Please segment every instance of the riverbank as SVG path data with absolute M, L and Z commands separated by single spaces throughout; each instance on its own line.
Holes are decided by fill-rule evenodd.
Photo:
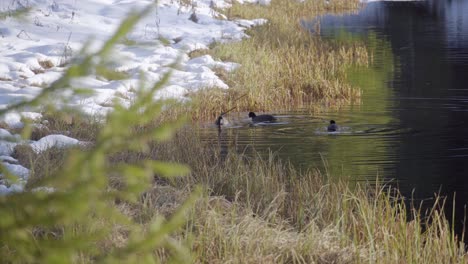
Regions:
M 223 111 L 230 109 L 237 111 L 276 111 L 301 108 L 316 109 L 359 100 L 360 92 L 359 87 L 353 87 L 346 81 L 346 69 L 353 64 L 365 65 L 369 62 L 367 52 L 363 45 L 353 43 L 337 47 L 323 42 L 299 26 L 300 19 L 309 19 L 328 12 L 356 10 L 358 1 L 336 1 L 326 4 L 319 1 L 296 2 L 264 1 L 261 5 L 244 2 L 231 5 L 222 0 L 213 2 L 199 1 L 190 5 L 182 1 L 159 1 L 153 13 L 141 19 L 133 31 L 114 46 L 112 59 L 100 64 L 95 71 L 69 82 L 69 88 L 78 90 L 60 93 L 46 104 L 3 114 L 0 120 L 5 138 L 19 138 L 18 132 L 30 121 L 39 132 L 20 144 L 41 144 L 49 147 L 85 144 L 92 135 L 81 135 L 91 130 L 83 129 L 84 133 L 71 133 L 67 130 L 83 125 L 83 120 L 95 121 L 110 113 L 117 103 L 128 107 L 138 94 L 138 88 L 143 78 L 150 83 L 161 79 L 165 72 L 170 70 L 172 75 L 169 81 L 155 93 L 154 99 L 173 99 L 176 103 L 166 109 L 166 120 L 184 114 L 194 121 L 211 122 Z M 87 46 L 88 52 L 96 51 L 131 8 L 140 9 L 152 2 L 141 1 L 136 5 L 120 2 L 110 5 L 105 1 L 97 6 L 85 1 L 71 5 L 56 3 L 50 5 L 41 1 L 24 3 L 15 1 L 11 5 L 1 6 L 5 26 L 0 29 L 6 41 L 1 47 L 0 54 L 6 63 L 0 69 L 2 103 L 3 107 L 31 99 L 62 77 L 74 55 L 80 57 L 80 49 Z M 15 162 L 15 167 L 7 166 L 23 178 L 17 185 L 0 184 L 0 193 L 20 191 L 28 179 L 28 170 L 11 157 L 18 142 L 7 141 L 0 143 L 0 153 Z M 28 10 L 24 21 L 12 15 L 19 10 Z M 34 143 L 49 134 L 64 134 L 43 139 L 41 143 Z M 84 46 L 93 33 L 95 39 Z M 96 28 L 96 23 L 104 26 Z
M 0 108 L 5 108 L 18 103 L 28 101 L 41 94 L 47 87 L 54 86 L 57 91 L 49 101 L 4 113 L 0 118 L 1 135 L 0 154 L 4 156 L 3 163 L 14 174 L 20 174 L 21 178 L 17 183 L 9 184 L 0 176 L 0 194 L 21 191 L 29 176 L 29 171 L 11 157 L 17 145 L 43 144 L 44 148 L 83 144 L 96 135 L 89 135 L 95 130 L 83 128 L 83 133 L 69 133 L 75 127 L 84 126 L 84 121 L 97 122 L 113 111 L 116 105 L 130 106 L 142 88 L 142 79 L 151 84 L 158 81 L 170 70 L 171 78 L 153 96 L 153 100 L 170 99 L 185 105 L 190 99 L 187 94 L 206 88 L 228 89 L 227 85 L 214 73 L 214 68 L 228 72 L 240 67 L 237 63 L 215 60 L 210 57 L 190 58 L 188 54 L 195 50 L 205 49 L 214 41 L 218 42 L 239 41 L 247 36 L 244 32 L 247 28 L 265 23 L 265 19 L 241 20 L 228 20 L 216 8 L 227 8 L 230 4 L 223 0 L 175 1 L 124 1 L 91 0 L 69 3 L 65 2 L 31 1 L 15 1 L 0 4 L 0 31 L 3 41 L 0 47 L 0 57 L 3 63 L 0 67 Z M 73 62 L 81 60 L 83 56 L 98 51 L 116 29 L 129 12 L 146 9 L 152 11 L 143 16 L 130 32 L 113 45 L 111 57 L 98 63 L 100 65 L 83 76 L 66 81 L 66 85 L 59 82 Z M 34 130 L 43 131 L 20 141 L 20 134 L 28 124 L 33 124 Z M 39 144 L 40 138 L 51 134 L 60 134 L 43 139 Z M 269 4 L 268 0 L 260 4 Z
M 240 42 L 214 43 L 210 50 L 197 51 L 192 54 L 196 56 L 208 54 L 223 61 L 232 61 L 243 65 L 231 73 L 219 70 L 222 79 L 231 88 L 226 91 L 193 93 L 195 108 L 193 117 L 212 120 L 223 110 L 235 108 L 238 112 L 261 111 L 282 111 L 300 109 L 314 110 L 347 104 L 358 104 L 361 96 L 359 87 L 352 86 L 347 79 L 346 72 L 352 65 L 366 66 L 369 62 L 368 52 L 363 43 L 343 43 L 338 46 L 324 41 L 318 37 L 318 32 L 310 32 L 301 25 L 302 21 L 308 21 L 325 14 L 339 12 L 353 12 L 361 6 L 358 1 L 273 1 L 267 6 L 234 4 L 226 13 L 229 19 L 252 19 L 259 16 L 266 19 L 268 23 L 248 29 L 247 33 L 250 37 Z M 321 26 L 317 22 L 316 31 Z
M 427 214 L 406 207 L 405 200 L 396 190 L 384 185 L 353 185 L 343 180 L 331 181 L 330 176 L 316 170 L 298 171 L 290 164 L 280 160 L 272 153 L 267 160 L 255 155 L 241 154 L 219 145 L 216 139 L 204 143 L 191 128 L 180 129 L 169 142 L 149 142 L 143 150 L 118 150 L 109 155 L 109 171 L 104 171 L 103 177 L 108 178 L 108 190 L 124 190 L 137 171 L 112 169 L 127 164 L 137 166 L 151 160 L 173 163 L 185 164 L 191 171 L 183 177 L 163 177 L 163 170 L 148 174 L 150 178 L 140 178 L 140 184 L 150 184 L 133 200 L 108 204 L 130 218 L 144 230 L 150 229 L 155 221 L 161 221 L 161 217 L 169 218 L 169 223 L 178 227 L 167 237 L 173 244 L 186 246 L 189 261 L 196 263 L 224 263 L 228 262 L 249 263 L 467 263 L 468 257 L 463 240 L 455 234 L 443 212 L 443 200 L 439 200 Z M 30 182 L 29 188 L 35 188 L 52 175 L 58 175 L 73 152 L 51 149 L 40 156 L 23 150 L 24 160 L 36 160 L 31 170 L 37 172 L 35 180 Z M 99 214 L 98 218 L 92 217 L 93 228 L 107 227 L 111 233 L 94 244 L 102 255 L 112 254 L 112 249 L 124 247 L 132 241 L 129 224 L 121 225 L 108 215 Z M 164 247 L 145 247 L 153 257 L 164 263 L 173 258 L 175 253 Z M 77 250 L 80 254 L 77 260 L 84 263 L 93 262 L 91 252 Z M 193 204 L 181 213 L 179 209 L 188 198 Z M 198 197 L 189 199 L 190 195 L 200 187 L 201 191 Z M 37 232 L 41 237 L 51 231 Z M 180 217 L 175 223 L 171 222 L 174 216 Z
M 32 173 L 27 192 L 0 197 L 0 205 L 6 217 L 0 222 L 3 243 L 1 248 L 2 258 L 22 262 L 46 262 L 62 258 L 81 263 L 126 261 L 132 264 L 143 259 L 167 262 L 171 256 L 180 262 L 237 263 L 365 263 L 463 263 L 468 260 L 464 246 L 451 230 L 442 213 L 436 207 L 426 219 L 421 219 L 418 212 L 409 217 L 398 194 L 381 186 L 361 186 L 350 188 L 347 182 L 330 182 L 328 176 L 316 171 L 301 172 L 272 156 L 266 160 L 233 152 L 224 153 L 216 141 L 202 143 L 195 131 L 189 129 L 173 130 L 181 124 L 158 123 L 153 120 L 164 106 L 152 100 L 153 92 L 145 90 L 136 98 L 131 108 L 117 107 L 106 123 L 59 119 L 56 112 L 48 119 L 47 127 L 38 127 L 34 134 L 38 139 L 57 131 L 64 131 L 88 144 L 71 143 L 75 148 L 37 144 L 32 147 L 16 148 L 15 158 L 27 166 Z M 53 189 L 34 191 L 45 184 L 55 184 Z M 196 197 L 188 198 L 193 192 L 197 193 L 198 185 L 201 189 Z M 17 229 L 4 230 L 10 225 Z M 154 86 L 155 91 L 164 83 Z M 171 134 L 172 140 L 164 142 Z M 191 204 L 183 203 L 188 199 Z
M 266 160 L 256 156 L 238 154 L 232 151 L 226 154 L 214 139 L 210 144 L 203 143 L 189 130 L 182 130 L 176 135 L 176 140 L 154 147 L 160 158 L 187 164 L 192 168 L 191 174 L 169 184 L 178 196 L 181 190 L 196 184 L 203 186 L 205 193 L 188 219 L 187 230 L 191 230 L 189 238 L 195 262 L 223 263 L 227 262 L 250 263 L 364 263 L 466 263 L 468 256 L 461 238 L 454 234 L 443 212 L 442 199 L 426 214 L 406 208 L 404 200 L 395 190 L 380 184 L 372 185 L 360 184 L 353 186 L 343 180 L 331 181 L 329 176 L 315 170 L 299 171 L 289 164 L 278 160 L 273 153 Z M 155 191 L 163 186 L 155 185 Z

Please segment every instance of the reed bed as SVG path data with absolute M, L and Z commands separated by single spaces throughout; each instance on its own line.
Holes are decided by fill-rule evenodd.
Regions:
M 248 18 L 246 19 L 265 18 L 269 21 L 264 25 L 252 28 L 246 32 L 251 37 L 240 42 L 224 44 L 215 44 L 210 51 L 202 51 L 222 60 L 238 62 L 242 65 L 239 69 L 231 73 L 222 72 L 219 74 L 231 88 L 226 91 L 216 91 L 212 93 L 204 91 L 193 95 L 193 119 L 200 119 L 212 118 L 221 111 L 235 107 L 236 111 L 269 111 L 290 110 L 302 108 L 311 109 L 316 109 L 318 105 L 330 106 L 353 103 L 359 103 L 361 92 L 360 88 L 351 86 L 347 80 L 346 71 L 351 65 L 366 65 L 370 62 L 368 52 L 363 43 L 343 43 L 336 45 L 325 41 L 301 26 L 301 20 L 310 20 L 326 13 L 353 12 L 359 7 L 358 1 L 287 1 L 273 0 L 270 6 L 235 4 L 230 9 L 223 11 L 231 19 Z M 248 95 L 240 99 L 236 100 L 240 95 Z M 317 33 L 319 30 L 319 24 L 317 24 Z M 200 50 L 195 56 L 200 55 Z
M 159 181 L 155 186 L 169 186 L 175 190 L 189 190 L 196 185 L 203 185 L 205 195 L 199 200 L 196 207 L 188 218 L 188 222 L 178 239 L 192 246 L 194 263 L 467 263 L 468 258 L 463 239 L 455 234 L 443 212 L 443 200 L 437 200 L 430 212 L 424 213 L 406 207 L 403 197 L 395 190 L 383 184 L 351 184 L 345 181 L 330 181 L 328 175 L 323 175 L 318 170 L 298 171 L 286 162 L 281 162 L 272 154 L 265 160 L 256 155 L 247 155 L 233 151 L 225 154 L 216 141 L 207 144 L 200 141 L 193 131 L 186 131 L 178 134 L 173 142 L 153 147 L 159 158 L 188 164 L 193 169 L 189 176 L 166 182 Z
M 279 160 L 272 152 L 266 160 L 257 155 L 235 151 L 235 142 L 221 146 L 216 140 L 202 141 L 195 130 L 186 128 L 176 133 L 170 142 L 145 144 L 144 151 L 135 148 L 125 151 L 113 151 L 97 160 L 107 165 L 140 164 L 150 160 L 172 161 L 188 165 L 192 171 L 187 177 L 167 178 L 154 175 L 152 188 L 139 195 L 134 203 L 124 202 L 118 198 L 105 205 L 117 209 L 135 221 L 142 233 L 152 234 L 162 222 L 157 220 L 161 216 L 178 220 L 167 224 L 171 231 L 164 235 L 166 245 L 158 249 L 150 248 L 160 262 L 167 262 L 175 250 L 179 244 L 186 245 L 191 251 L 191 261 L 195 263 L 468 263 L 468 256 L 462 238 L 454 232 L 442 210 L 444 202 L 440 197 L 428 214 L 406 207 L 405 198 L 392 188 L 382 184 L 352 184 L 343 180 L 331 181 L 332 177 L 315 170 L 299 171 L 287 162 Z M 270 7 L 244 6 L 234 5 L 228 14 L 232 17 L 267 17 L 271 22 L 260 28 L 254 28 L 249 32 L 252 37 L 244 42 L 217 46 L 212 50 L 222 58 L 241 62 L 243 66 L 226 79 L 233 88 L 228 91 L 207 90 L 194 96 L 196 104 L 190 109 L 196 109 L 198 118 L 207 117 L 218 108 L 225 110 L 236 106 L 239 111 L 248 110 L 290 109 L 323 102 L 333 104 L 343 100 L 349 102 L 359 98 L 359 90 L 348 85 L 346 81 L 346 67 L 355 64 L 365 65 L 368 61 L 366 49 L 358 44 L 344 44 L 338 47 L 311 36 L 298 26 L 297 19 L 325 13 L 356 9 L 356 1 L 311 1 L 303 3 L 277 0 Z M 80 263 L 99 262 L 86 252 L 97 249 L 118 252 L 130 242 L 130 226 L 107 219 L 104 214 L 92 214 L 92 225 L 77 225 L 72 234 L 91 234 L 106 228 L 113 230 L 107 238 L 92 244 L 95 249 L 87 248 L 73 260 Z M 64 158 L 70 150 L 52 149 L 41 156 L 33 154 L 30 148 L 21 146 L 14 150 L 18 161 L 31 169 L 31 184 L 58 167 L 65 167 Z M 49 122 L 51 129 L 36 131 L 37 137 L 64 130 L 92 143 L 94 132 L 102 128 L 97 124 L 65 119 Z M 89 193 L 117 190 L 139 179 L 128 174 L 140 170 L 110 170 L 108 185 Z M 198 185 L 202 187 L 202 194 L 186 216 L 185 225 L 173 232 L 180 222 L 177 209 Z M 51 227 L 23 233 L 36 239 L 49 234 L 54 238 L 69 235 Z M 178 115 L 175 107 L 168 109 L 160 123 Z M 13 246 L 10 255 L 16 253 Z M 136 251 L 147 249 L 134 247 Z M 87 192 L 79 197 L 85 199 Z M 91 200 L 82 207 L 90 205 Z
M 420 212 L 416 209 L 406 207 L 405 199 L 395 190 L 384 184 L 357 184 L 342 180 L 329 180 L 335 178 L 315 170 L 299 171 L 288 163 L 280 160 L 272 152 L 266 160 L 263 155 L 238 151 L 235 142 L 220 146 L 217 140 L 201 140 L 199 135 L 193 129 L 185 128 L 178 132 L 170 142 L 149 144 L 146 152 L 131 151 L 117 152 L 108 157 L 108 162 L 134 164 L 156 159 L 187 164 L 192 171 L 185 177 L 166 179 L 155 174 L 152 188 L 142 193 L 138 201 L 132 204 L 117 202 L 113 205 L 140 224 L 144 230 L 150 227 L 152 222 L 159 217 L 170 217 L 198 185 L 204 190 L 195 205 L 186 216 L 186 224 L 172 235 L 172 240 L 187 246 L 191 250 L 192 262 L 197 263 L 468 263 L 468 256 L 462 237 L 456 234 L 444 215 L 442 198 L 438 198 L 429 213 Z M 124 245 L 129 241 L 127 226 L 118 225 L 105 219 L 98 219 L 99 225 L 111 227 L 113 231 L 111 237 L 96 245 L 103 250 Z M 45 159 L 32 156 L 23 160 L 33 172 L 40 172 L 43 167 L 63 166 L 62 158 L 68 150 L 57 150 Z M 122 175 L 114 171 L 110 176 L 109 189 L 123 188 Z M 154 250 L 154 256 L 164 263 L 171 255 L 166 249 Z M 41 173 L 32 173 L 31 182 L 36 177 L 41 177 Z M 80 262 L 93 262 L 84 255 Z

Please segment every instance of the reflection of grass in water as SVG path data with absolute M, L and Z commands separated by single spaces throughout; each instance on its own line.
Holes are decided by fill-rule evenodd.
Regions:
M 395 59 L 390 44 L 386 41 L 378 38 L 376 34 L 370 31 L 367 36 L 363 37 L 371 55 L 369 63 L 370 67 L 362 67 L 358 65 L 348 68 L 348 80 L 352 83 L 360 87 L 363 91 L 363 96 L 362 109 L 378 113 L 384 112 L 389 106 L 389 101 L 387 99 L 392 95 L 392 91 L 386 84 L 392 79 L 395 72 Z M 372 118 L 376 117 L 378 119 L 372 120 L 372 123 L 385 124 L 393 121 L 390 116 L 374 115 L 368 117 Z
M 369 32 L 365 35 L 349 33 L 343 30 L 338 30 L 335 41 L 340 45 L 344 42 L 362 42 L 366 44 L 368 48 L 370 56 L 369 61 L 369 67 L 353 65 L 347 69 L 347 79 L 354 85 L 362 89 L 362 105 L 353 108 L 351 111 L 358 113 L 365 113 L 363 123 L 381 126 L 387 126 L 396 120 L 390 115 L 384 115 L 386 109 L 390 106 L 388 98 L 392 95 L 392 90 L 386 85 L 393 77 L 395 70 L 395 63 L 390 44 L 386 41 L 378 38 L 374 32 Z M 378 151 L 378 155 L 385 155 L 381 152 L 388 152 L 387 143 L 383 142 L 379 137 L 368 137 L 365 141 L 340 138 L 330 141 L 329 150 L 327 157 L 332 175 L 340 173 L 347 175 L 376 175 L 383 169 L 376 165 L 362 165 L 351 168 L 347 168 L 350 161 L 344 159 L 351 159 L 356 156 L 365 156 L 372 157 Z

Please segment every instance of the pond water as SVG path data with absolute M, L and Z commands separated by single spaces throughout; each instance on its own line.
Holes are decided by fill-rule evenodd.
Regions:
M 271 149 L 300 168 L 317 168 L 333 177 L 347 177 L 356 181 L 381 179 L 394 182 L 405 196 L 420 200 L 433 197 L 435 193 L 441 193 L 456 201 L 456 218 L 459 223 L 463 218 L 464 206 L 468 201 L 468 0 L 436 0 L 412 2 L 373 2 L 366 5 L 359 12 L 340 16 L 325 16 L 317 20 L 302 20 L 303 26 L 331 41 L 364 41 L 373 52 L 374 61 L 371 67 L 350 69 L 350 80 L 363 90 L 362 104 L 313 115 L 304 112 L 272 113 L 278 116 L 278 124 L 247 126 L 247 114 L 240 120 L 240 124 L 229 127 L 222 132 L 222 139 L 228 141 L 235 139 L 238 150 L 250 144 L 258 150 Z M 328 133 L 326 127 L 330 119 L 334 119 L 340 127 L 340 132 Z M 215 136 L 215 128 L 204 132 Z M 320 32 L 315 32 L 318 21 L 320 25 Z
M 402 193 L 408 197 L 412 196 L 418 200 L 429 198 L 435 193 L 446 195 L 450 201 L 456 200 L 456 217 L 459 225 L 463 219 L 464 206 L 468 201 L 468 33 L 468 1 L 460 0 L 435 0 L 412 2 L 381 2 L 368 4 L 358 13 L 339 17 L 335 16 L 325 16 L 320 19 L 322 36 L 336 40 L 357 37 L 365 40 L 369 46 L 375 48 L 375 62 L 369 71 L 352 75 L 361 85 L 366 95 L 363 99 L 363 106 L 372 117 L 376 116 L 385 123 L 379 123 L 388 131 L 396 131 L 380 138 L 374 148 L 381 148 L 380 156 L 376 151 L 369 152 L 368 161 L 378 160 L 384 167 L 382 175 L 385 179 L 394 179 Z M 367 122 L 366 114 L 361 113 L 364 118 L 360 120 L 362 125 Z M 303 24 L 309 28 L 315 21 L 308 21 Z M 355 153 L 360 156 L 366 153 Z M 450 208 L 447 213 L 452 214 Z

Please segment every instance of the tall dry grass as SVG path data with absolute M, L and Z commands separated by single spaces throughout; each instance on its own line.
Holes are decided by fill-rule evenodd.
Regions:
M 185 131 L 177 134 L 174 141 L 153 147 L 159 158 L 188 164 L 193 172 L 187 177 L 157 184 L 171 186 L 177 190 L 186 190 L 199 183 L 205 190 L 205 196 L 199 202 L 189 218 L 189 222 L 179 238 L 192 244 L 194 262 L 199 263 L 467 263 L 468 258 L 463 239 L 455 233 L 443 213 L 443 201 L 439 200 L 427 214 L 406 207 L 403 197 L 395 190 L 383 184 L 353 184 L 343 181 L 331 182 L 328 177 L 315 170 L 299 171 L 286 162 L 281 162 L 272 153 L 267 161 L 255 155 L 238 154 L 235 150 L 227 153 L 214 141 L 209 144 L 202 142 L 193 131 Z
M 240 42 L 215 45 L 208 53 L 222 60 L 238 62 L 242 65 L 239 69 L 232 73 L 224 72 L 220 75 L 231 88 L 227 91 L 217 91 L 212 93 L 202 92 L 193 95 L 195 104 L 193 118 L 212 118 L 224 110 L 234 107 L 238 111 L 256 111 L 289 110 L 302 108 L 315 109 L 319 103 L 327 106 L 345 103 L 359 102 L 361 92 L 359 87 L 351 87 L 346 78 L 346 69 L 355 64 L 367 66 L 369 58 L 368 53 L 363 43 L 343 43 L 339 46 L 328 43 L 301 26 L 301 19 L 310 20 L 326 13 L 351 12 L 359 7 L 358 1 L 294 1 L 273 0 L 270 6 L 235 4 L 229 9 L 224 11 L 230 19 L 247 18 L 245 19 L 265 18 L 269 20 L 267 24 L 249 29 L 247 33 L 250 37 Z M 247 94 L 247 96 L 237 100 L 238 96 Z
M 132 150 L 117 152 L 108 157 L 108 162 L 118 164 L 136 164 L 155 159 L 187 164 L 192 172 L 186 177 L 167 179 L 155 174 L 152 188 L 143 192 L 136 203 L 124 203 L 117 201 L 114 206 L 143 226 L 150 228 L 153 221 L 161 216 L 170 217 L 196 186 L 202 186 L 204 191 L 190 214 L 186 215 L 187 223 L 170 238 L 186 245 L 192 250 L 192 260 L 196 263 L 468 263 L 468 258 L 463 239 L 454 232 L 443 212 L 443 201 L 439 200 L 428 214 L 406 207 L 405 198 L 393 189 L 383 184 L 354 184 L 344 181 L 331 181 L 332 177 L 316 170 L 300 171 L 289 164 L 278 159 L 273 153 L 266 160 L 255 154 L 246 154 L 236 149 L 235 142 L 219 145 L 216 138 L 211 141 L 201 140 L 199 135 L 192 129 L 187 128 L 178 132 L 170 142 L 150 143 L 146 152 Z M 113 231 L 109 237 L 98 245 L 103 249 L 126 244 L 129 239 L 126 227 L 102 219 L 97 222 L 103 226 L 111 226 Z M 56 152 L 47 159 L 38 158 L 29 165 L 34 172 L 50 164 L 59 164 L 67 151 L 62 149 L 62 155 Z M 109 175 L 110 189 L 120 189 L 125 183 L 117 170 Z M 169 250 L 154 250 L 154 255 L 164 263 L 170 255 Z M 84 256 L 81 262 L 92 262 Z M 32 183 L 39 174 L 32 174 Z

